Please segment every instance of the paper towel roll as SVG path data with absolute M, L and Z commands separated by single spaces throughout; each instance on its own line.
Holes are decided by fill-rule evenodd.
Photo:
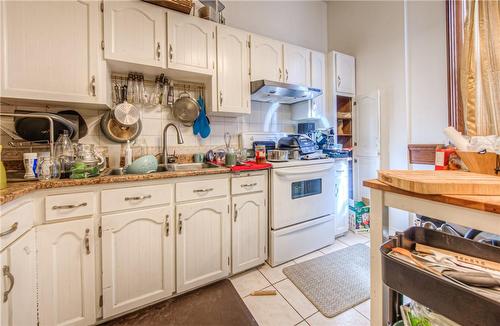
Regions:
M 448 127 L 444 129 L 445 136 L 446 135 L 451 142 L 455 145 L 458 150 L 463 151 L 467 151 L 469 146 L 469 141 L 459 132 L 453 127 Z

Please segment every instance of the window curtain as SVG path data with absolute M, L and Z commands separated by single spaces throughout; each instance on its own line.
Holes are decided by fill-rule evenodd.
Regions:
M 464 26 L 464 33 L 460 82 L 466 132 L 469 136 L 482 135 L 500 135 L 500 1 L 476 0 L 466 0 L 465 5 L 466 18 Z

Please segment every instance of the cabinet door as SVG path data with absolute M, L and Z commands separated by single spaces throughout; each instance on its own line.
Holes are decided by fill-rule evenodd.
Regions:
M 95 261 L 93 219 L 86 219 L 40 226 L 37 230 L 39 300 L 39 317 L 40 325 L 85 325 L 94 324 L 96 320 L 95 303 Z
M 252 34 L 251 37 L 251 80 L 267 80 L 280 82 L 284 80 L 283 67 L 283 45 L 281 42 Z
M 310 50 L 297 46 L 288 44 L 284 44 L 284 60 L 285 72 L 284 81 L 287 83 L 309 86 L 311 81 L 310 78 Z
M 159 207 L 161 208 L 147 209 L 102 216 L 103 239 L 102 237 L 103 263 L 103 317 L 106 318 L 169 296 L 174 292 L 175 279 L 173 207 Z
M 317 97 L 312 100 L 312 117 L 318 119 L 322 118 L 325 113 L 325 109 L 326 75 L 325 55 L 326 54 L 314 51 L 311 51 L 311 87 L 320 89 L 324 94 Z
M 340 53 L 336 53 L 336 86 L 337 92 L 347 93 L 353 95 L 355 92 L 355 61 L 354 57 Z
M 353 104 L 353 123 L 354 121 L 353 136 L 354 143 L 353 152 L 354 156 L 380 156 L 380 95 L 378 90 L 369 94 L 356 96 Z
M 165 57 L 166 49 L 165 45 L 166 31 L 166 11 L 156 6 L 138 1 L 106 1 L 104 5 L 104 13 L 105 59 L 110 60 L 114 60 L 166 68 Z
M 168 68 L 210 75 L 214 74 L 215 70 L 215 25 L 213 22 L 188 15 L 173 12 L 169 11 L 167 15 L 168 33 Z
M 267 229 L 267 211 L 265 205 L 265 194 L 261 192 L 254 194 L 235 196 L 232 199 L 233 208 L 232 229 L 232 272 L 237 273 L 256 266 L 263 263 L 267 257 L 266 249 Z
M 36 264 L 35 231 L 31 230 L 3 251 L 0 258 L 2 271 L 2 282 L 0 282 L 0 289 L 2 294 L 7 294 L 1 304 L 1 325 L 8 326 L 24 325 L 22 326 L 37 325 L 36 284 Z
M 349 214 L 348 209 L 349 191 L 349 187 L 348 162 L 345 160 L 341 160 L 335 163 L 335 180 L 334 184 L 335 202 L 335 235 L 337 236 L 342 234 L 348 231 L 349 227 Z
M 217 27 L 217 61 L 218 101 L 218 111 L 230 113 L 250 113 L 250 85 L 249 46 L 249 33 L 221 25 Z
M 0 5 L 2 18 L 1 31 L 2 74 L 1 81 L 1 96 L 7 98 L 17 98 L 37 100 L 85 103 L 104 103 L 105 95 L 104 63 L 101 59 L 101 25 L 99 1 L 2 1 Z
M 230 254 L 230 225 L 229 206 L 228 199 L 223 199 L 213 200 L 177 205 L 177 244 L 176 248 L 177 252 L 177 291 L 182 292 L 190 289 L 227 276 L 229 274 Z

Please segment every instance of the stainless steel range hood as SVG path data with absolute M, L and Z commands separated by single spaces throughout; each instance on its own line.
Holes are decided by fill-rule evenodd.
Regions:
M 305 101 L 310 100 L 322 94 L 322 90 L 299 85 L 263 80 L 251 81 L 251 100 L 253 101 L 273 103 L 288 104 L 292 104 Z

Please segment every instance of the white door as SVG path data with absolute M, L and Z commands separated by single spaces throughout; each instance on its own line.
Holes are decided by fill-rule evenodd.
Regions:
M 106 318 L 172 295 L 175 290 L 175 260 L 174 223 L 173 208 L 171 206 L 106 215 L 102 217 L 103 236 L 102 240 L 103 260 L 103 317 Z
M 2 57 L 1 96 L 5 98 L 18 98 L 49 101 L 84 103 L 105 103 L 105 64 L 101 59 L 101 21 L 98 1 L 85 1 L 1 1 L 0 8 L 2 18 L 1 29 L 1 51 Z
M 215 25 L 213 22 L 188 15 L 169 11 L 167 15 L 168 47 L 168 57 L 167 64 L 168 68 L 210 75 L 214 74 L 215 70 L 216 45 L 215 34 Z
M 157 6 L 139 1 L 104 1 L 104 51 L 105 59 L 110 60 L 114 60 L 165 68 L 166 66 L 165 58 L 166 52 L 166 11 Z
M 36 295 L 37 291 L 36 282 L 36 260 L 35 231 L 31 230 L 13 243 L 3 251 L 0 258 L 2 273 L 2 280 L 0 283 L 0 290 L 3 295 L 3 299 L 1 305 L 1 325 L 8 326 L 24 325 L 23 326 L 37 325 L 37 300 Z
M 348 164 L 347 160 L 340 160 L 335 163 L 335 208 L 335 213 L 334 217 L 335 221 L 335 235 L 337 236 L 342 234 L 348 231 L 349 227 L 349 213 L 348 209 L 349 193 L 349 177 Z
M 331 214 L 334 212 L 333 198 L 334 194 L 334 163 L 323 163 L 307 166 L 288 167 L 272 169 L 271 180 L 271 196 L 272 206 L 271 226 L 273 230 L 276 230 L 299 223 Z
M 267 210 L 265 204 L 265 194 L 261 192 L 254 194 L 233 196 L 232 201 L 233 207 L 232 230 L 232 270 L 233 274 L 249 269 L 263 263 L 267 256 L 266 248 L 267 232 Z
M 40 325 L 87 325 L 94 324 L 96 320 L 95 303 L 95 260 L 93 219 L 88 219 L 79 220 L 41 226 L 37 227 L 38 272 L 39 300 L 39 317 Z
M 284 81 L 287 83 L 309 86 L 311 82 L 310 77 L 310 50 L 297 46 L 288 44 L 284 44 L 284 62 L 285 72 Z
M 377 172 L 380 168 L 380 92 L 377 91 L 370 94 L 356 96 L 353 102 L 353 158 L 354 195 L 356 200 L 362 200 L 363 197 L 369 198 L 369 190 L 362 185 L 364 180 L 377 178 Z
M 325 113 L 325 105 L 326 79 L 326 75 L 325 54 L 320 52 L 311 51 L 311 87 L 320 89 L 324 94 L 317 97 L 312 100 L 312 117 L 318 119 L 322 118 Z
M 230 113 L 243 113 L 250 114 L 250 66 L 249 57 L 250 53 L 249 44 L 249 33 L 225 26 L 219 25 L 217 28 L 217 70 L 218 96 L 218 111 Z
M 177 205 L 177 226 L 176 246 L 177 254 L 177 291 L 182 292 L 218 279 L 225 277 L 229 274 L 230 258 L 230 220 L 228 199 L 211 200 Z
M 344 54 L 340 53 L 336 53 L 335 57 L 336 59 L 336 86 L 337 92 L 339 92 L 354 95 L 355 91 L 355 61 L 354 57 Z
M 267 80 L 280 82 L 284 80 L 283 65 L 283 44 L 279 41 L 273 40 L 253 34 L 251 36 L 251 80 Z

